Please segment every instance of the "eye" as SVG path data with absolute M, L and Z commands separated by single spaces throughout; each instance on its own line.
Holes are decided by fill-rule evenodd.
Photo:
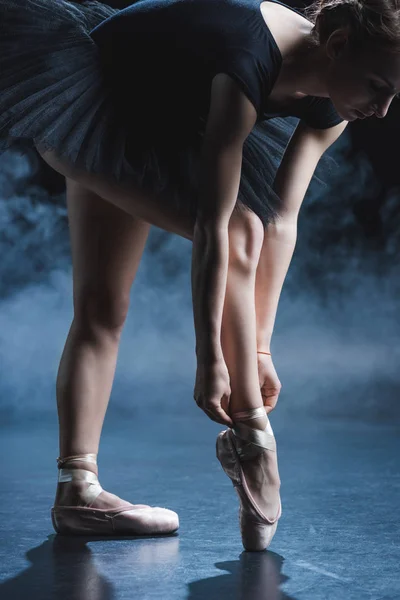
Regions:
M 374 83 L 372 80 L 370 83 L 370 88 L 375 91 L 381 91 L 385 89 L 385 87 L 380 87 Z
M 372 81 L 370 81 L 370 83 L 369 87 L 376 92 L 386 91 L 386 87 L 382 86 L 378 86 L 377 84 Z M 400 93 L 394 95 L 394 97 L 396 100 L 400 100 Z

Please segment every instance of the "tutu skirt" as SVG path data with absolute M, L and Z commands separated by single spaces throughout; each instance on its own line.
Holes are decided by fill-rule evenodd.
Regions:
M 98 24 L 120 11 L 97 1 L 75 3 L 65 0 L 0 0 L 0 152 L 25 144 L 36 147 L 41 152 L 51 149 L 62 159 L 68 159 L 74 166 L 92 173 L 102 174 L 117 182 L 133 182 L 173 203 L 175 207 L 195 217 L 197 208 L 198 159 L 206 120 L 193 120 L 197 125 L 191 128 L 174 123 L 174 128 L 151 124 L 151 116 L 135 121 L 133 107 L 121 105 L 121 90 L 110 84 L 106 61 L 89 34 Z M 265 226 L 280 214 L 280 200 L 273 188 L 273 180 L 287 144 L 298 120 L 290 117 L 262 121 L 256 125 L 244 144 L 241 180 L 237 202 L 238 209 L 255 211 Z M 134 80 L 142 107 L 145 91 L 140 86 L 140 80 Z M 167 114 L 164 123 L 170 123 Z

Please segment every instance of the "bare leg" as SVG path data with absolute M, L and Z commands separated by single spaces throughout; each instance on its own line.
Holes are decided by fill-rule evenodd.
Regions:
M 128 309 L 130 289 L 138 268 L 148 235 L 150 225 L 125 213 L 75 182 L 67 179 L 67 201 L 72 253 L 73 277 L 74 316 L 60 363 L 57 380 L 57 403 L 58 407 L 61 457 L 98 452 L 100 436 L 113 382 L 120 338 Z M 59 485 L 55 504 L 71 505 L 79 502 L 79 483 L 72 485 Z M 107 508 L 131 504 L 103 490 L 93 506 L 97 508 Z M 75 468 L 83 468 L 97 473 L 97 465 L 86 462 L 74 462 Z
M 230 253 L 228 275 L 222 325 L 222 343 L 224 356 L 230 376 L 231 392 L 229 414 L 234 420 L 233 413 L 264 406 L 259 385 L 257 363 L 255 294 L 255 284 L 256 272 L 264 236 L 263 225 L 256 215 L 251 213 L 247 215 L 233 214 L 229 226 L 229 235 Z M 276 452 L 266 450 L 256 458 L 242 462 L 242 467 L 250 490 L 256 502 L 267 517 L 274 519 L 278 511 L 280 482 Z M 267 417 L 254 419 L 245 423 L 249 426 L 263 430 L 267 424 Z
M 191 215 L 183 213 L 182 208 L 178 211 L 165 197 L 148 193 L 133 183 L 118 184 L 101 175 L 81 171 L 64 160 L 62 162 L 56 155 L 51 150 L 41 153 L 43 160 L 56 171 L 65 176 L 68 180 L 72 180 L 101 198 L 135 218 L 191 240 L 191 234 L 187 232 L 194 229 L 194 221 Z
M 231 380 L 232 391 L 230 413 L 263 406 L 258 380 L 256 347 L 255 284 L 256 270 L 261 249 L 264 231 L 260 232 L 261 222 L 253 213 L 238 214 L 235 210 L 229 227 L 230 245 L 230 261 L 222 329 L 222 345 Z M 81 184 L 85 188 L 136 218 L 191 239 L 190 230 L 193 224 L 182 215 L 177 215 L 160 198 L 149 198 L 138 189 L 123 189 L 106 181 L 100 177 L 69 170 L 68 165 L 61 163 L 50 153 L 44 153 L 43 158 L 57 171 Z M 254 498 L 266 515 L 272 519 L 276 516 L 279 498 L 278 494 L 280 483 L 275 452 L 266 451 L 254 462 L 248 460 L 244 466 L 245 476 Z M 250 421 L 253 427 L 264 429 L 267 422 L 267 417 Z
M 133 184 L 118 185 L 101 175 L 92 174 L 78 169 L 65 160 L 60 160 L 51 150 L 40 154 L 46 163 L 67 179 L 69 197 L 68 201 L 74 264 L 74 318 L 61 362 L 57 385 L 60 420 L 60 456 L 79 454 L 96 454 L 105 413 L 108 402 L 115 370 L 119 341 L 129 302 L 129 291 L 143 251 L 150 224 L 191 239 L 187 233 L 194 225 L 192 217 L 177 211 L 166 198 L 150 194 Z M 107 508 L 117 500 L 121 506 L 122 501 L 115 496 L 102 492 L 91 508 Z M 76 469 L 83 468 L 97 474 L 97 466 L 86 461 L 72 463 Z M 71 495 L 66 500 L 59 486 L 55 504 L 72 504 L 74 500 Z M 63 485 L 61 489 L 67 493 L 74 486 Z

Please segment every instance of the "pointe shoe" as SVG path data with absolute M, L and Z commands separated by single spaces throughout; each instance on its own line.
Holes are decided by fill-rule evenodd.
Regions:
M 72 506 L 54 505 L 51 510 L 51 516 L 54 529 L 58 534 L 77 535 L 110 535 L 114 536 L 123 535 L 148 535 L 169 534 L 175 532 L 179 527 L 179 519 L 177 513 L 168 509 L 140 504 L 134 505 L 126 502 L 121 506 L 106 509 L 92 508 L 93 503 L 103 490 L 95 473 L 81 468 L 64 468 L 64 465 L 69 464 L 74 461 L 83 461 L 97 464 L 96 454 L 85 454 L 57 459 L 59 471 L 58 476 L 59 486 L 73 481 L 85 482 L 88 484 L 87 489 L 79 492 L 79 497 L 82 502 L 79 506 Z
M 276 532 L 278 521 L 282 513 L 282 507 L 280 497 L 278 512 L 274 519 L 270 519 L 264 515 L 252 496 L 246 482 L 240 460 L 252 459 L 267 449 L 271 451 L 276 451 L 276 444 L 273 434 L 268 433 L 267 429 L 272 432 L 269 421 L 265 430 L 257 430 L 235 420 L 233 428 L 225 430 L 218 435 L 216 443 L 216 453 L 223 469 L 231 480 L 239 498 L 239 522 L 243 546 L 247 551 L 263 551 L 269 546 Z M 266 417 L 265 408 L 260 408 L 241 412 L 239 417 L 244 420 L 249 418 Z M 233 421 L 235 416 L 231 414 Z

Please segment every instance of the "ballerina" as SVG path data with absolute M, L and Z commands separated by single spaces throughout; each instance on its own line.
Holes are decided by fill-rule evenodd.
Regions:
M 17 138 L 33 145 L 50 166 L 65 177 L 72 250 L 74 289 L 74 317 L 61 360 L 56 386 L 60 431 L 59 481 L 52 516 L 56 532 L 74 534 L 171 534 L 179 528 L 179 516 L 170 509 L 131 504 L 102 489 L 98 480 L 97 459 L 100 436 L 114 375 L 120 337 L 128 310 L 129 296 L 151 224 L 193 240 L 192 283 L 197 365 L 194 400 L 211 420 L 229 427 L 217 436 L 217 456 L 239 495 L 241 539 L 246 550 L 262 551 L 270 545 L 282 513 L 276 443 L 268 416 L 276 405 L 281 385 L 272 361 L 270 344 L 281 290 L 294 251 L 299 210 L 318 163 L 351 121 L 373 115 L 384 117 L 400 86 L 400 32 L 397 0 L 320 0 L 309 7 L 306 18 L 300 11 L 275 0 L 144 0 L 119 11 L 102 3 L 35 0 L 0 0 L 0 150 L 9 149 Z M 287 116 L 300 119 L 295 130 Z

